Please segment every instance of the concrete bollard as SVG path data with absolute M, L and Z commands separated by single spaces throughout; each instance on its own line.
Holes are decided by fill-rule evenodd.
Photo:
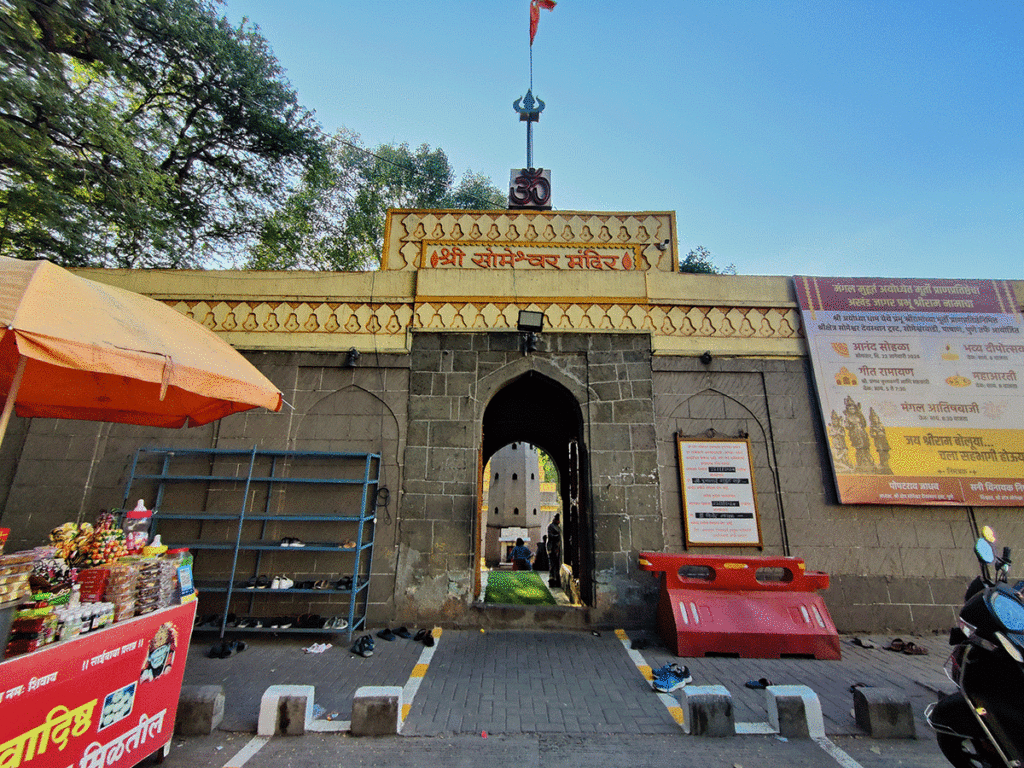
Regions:
M 223 686 L 215 685 L 183 685 L 180 693 L 175 724 L 175 733 L 182 736 L 210 735 L 224 718 L 225 698 Z
M 718 737 L 735 736 L 735 717 L 730 692 L 723 685 L 709 685 L 707 686 L 691 686 L 683 689 L 682 707 L 685 717 L 684 729 L 691 735 Z
M 856 724 L 873 738 L 915 738 L 915 729 L 913 714 L 909 699 L 901 690 L 885 687 L 857 687 L 853 691 Z
M 809 687 L 801 685 L 772 685 L 765 689 L 767 711 L 769 724 L 784 738 L 820 738 L 825 736 L 822 711 L 818 697 Z
M 315 686 L 303 685 L 275 685 L 268 688 L 261 699 L 257 728 L 257 734 L 261 736 L 273 736 L 277 735 L 292 736 L 303 735 L 312 719 Z
M 397 735 L 401 726 L 402 688 L 397 686 L 364 686 L 357 689 L 353 701 L 350 730 L 351 736 L 374 736 Z

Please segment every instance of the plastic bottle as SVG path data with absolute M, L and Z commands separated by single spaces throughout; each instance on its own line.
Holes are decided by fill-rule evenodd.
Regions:
M 127 513 L 123 522 L 122 527 L 126 535 L 126 546 L 131 554 L 138 553 L 147 545 L 152 518 L 152 512 L 146 509 L 143 499 L 139 499 L 135 508 Z

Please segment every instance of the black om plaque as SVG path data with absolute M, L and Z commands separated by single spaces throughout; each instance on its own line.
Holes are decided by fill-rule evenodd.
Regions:
M 512 169 L 508 203 L 510 208 L 520 208 L 551 209 L 551 193 L 550 170 L 538 168 Z

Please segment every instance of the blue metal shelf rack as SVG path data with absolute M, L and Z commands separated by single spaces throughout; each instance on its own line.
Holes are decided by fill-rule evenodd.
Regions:
M 140 448 L 134 455 L 121 509 L 130 509 L 129 500 L 139 493 L 140 486 L 155 490 L 153 513 L 154 533 L 160 523 L 199 522 L 199 540 L 164 542 L 174 547 L 186 547 L 193 552 L 214 551 L 231 552 L 232 562 L 227 580 L 202 578 L 201 562 L 197 562 L 196 584 L 201 594 L 224 593 L 224 609 L 219 622 L 220 637 L 227 632 L 314 632 L 349 635 L 365 627 L 381 463 L 380 454 L 343 452 L 309 452 L 261 450 L 256 446 L 250 449 Z M 238 574 L 239 552 L 254 552 L 253 578 L 260 574 L 263 553 L 346 553 L 352 556 L 351 588 L 307 589 L 252 589 L 248 576 Z M 248 614 L 253 612 L 256 598 L 303 595 L 327 598 L 330 594 L 347 596 L 346 629 L 305 627 L 291 629 L 238 627 L 227 624 L 233 601 L 239 594 L 248 598 Z M 320 515 L 314 514 L 271 514 L 271 502 L 289 486 L 358 486 L 360 502 L 357 514 Z M 162 509 L 168 487 L 198 483 L 207 489 L 242 484 L 242 499 L 237 512 L 166 510 Z M 302 547 L 288 547 L 267 538 L 269 523 L 325 523 L 320 533 L 341 532 L 346 523 L 355 533 L 336 542 L 307 542 Z M 309 461 L 336 463 L 358 477 L 322 477 L 278 475 L 281 466 L 294 469 Z M 202 526 L 234 523 L 234 540 L 203 541 Z M 194 461 L 208 459 L 210 473 L 175 474 L 176 460 Z M 243 525 L 248 522 L 259 523 L 259 538 L 243 541 Z M 235 458 L 235 471 L 229 474 L 214 474 L 214 465 L 228 463 Z M 139 471 L 155 462 L 159 471 Z M 196 626 L 199 630 L 217 629 L 217 625 Z M 252 509 L 262 497 L 262 509 Z M 257 465 L 265 474 L 255 474 Z M 253 492 L 262 486 L 262 494 Z

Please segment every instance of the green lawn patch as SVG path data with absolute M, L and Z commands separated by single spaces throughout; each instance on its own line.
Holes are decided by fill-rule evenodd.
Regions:
M 495 571 L 489 574 L 484 600 L 485 603 L 521 605 L 553 605 L 557 604 L 538 572 L 524 571 L 502 572 Z

